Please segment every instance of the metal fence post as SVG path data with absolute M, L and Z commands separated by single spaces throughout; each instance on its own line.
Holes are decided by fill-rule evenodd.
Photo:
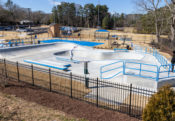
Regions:
M 70 90 L 70 94 L 71 98 L 73 98 L 72 91 L 72 72 L 70 72 L 70 88 L 71 86 Z
M 31 65 L 32 75 L 32 83 L 34 87 L 34 75 L 33 68 L 33 64 Z
M 127 62 L 123 61 L 123 75 L 127 74 L 126 73 L 126 63 Z
M 131 109 L 132 97 L 132 84 L 130 84 L 130 96 L 129 109 L 129 115 L 131 115 Z
M 172 68 L 172 64 L 167 65 L 169 66 L 168 75 L 168 79 L 170 76 L 170 72 Z M 160 70 L 160 69 L 159 68 L 159 70 Z M 174 71 L 174 70 L 173 69 L 173 71 Z
M 140 62 L 140 69 L 139 74 L 141 77 L 142 68 L 142 64 Z
M 156 81 L 158 82 L 159 81 L 159 77 L 160 69 L 157 65 L 157 74 Z M 168 75 L 169 77 L 169 73 L 168 71 Z
M 18 62 L 16 62 L 17 70 L 17 76 L 18 82 L 20 82 L 19 75 L 19 66 Z
M 6 59 L 4 59 L 4 66 L 5 76 L 7 79 L 7 72 L 6 63 Z
M 96 89 L 97 93 L 96 98 L 96 104 L 98 108 L 99 105 L 98 102 L 99 104 L 98 99 L 98 87 L 99 89 L 98 85 L 99 87 L 98 82 L 99 84 L 98 80 L 99 81 L 97 77 L 97 91 Z
M 51 69 L 49 67 L 49 76 L 50 88 L 50 93 L 52 90 L 52 83 L 51 80 L 52 82 L 51 77 Z

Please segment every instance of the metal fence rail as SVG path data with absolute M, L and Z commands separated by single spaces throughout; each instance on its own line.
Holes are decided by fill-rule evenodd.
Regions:
M 124 61 L 118 61 L 116 62 L 102 66 L 100 68 L 100 78 L 103 79 L 110 79 L 115 77 L 122 73 L 123 75 L 124 71 L 124 66 L 123 68 L 124 64 Z M 114 74 L 111 75 L 111 74 L 107 77 L 106 78 L 105 74 L 109 74 L 110 73 L 116 73 Z
M 56 70 L 46 69 L 29 65 L 19 63 L 0 59 L 0 75 L 4 77 L 5 78 L 10 78 L 19 82 L 23 82 L 31 84 L 34 86 L 37 86 L 48 90 L 54 92 L 65 95 L 70 96 L 70 98 L 74 98 L 83 101 L 85 101 L 94 105 L 112 110 L 118 111 L 124 113 L 126 113 L 132 116 L 140 117 L 142 114 L 143 110 L 147 103 L 151 95 L 155 93 L 155 91 L 150 90 L 132 86 L 132 84 L 128 85 L 113 83 L 97 79 L 89 78 L 83 76 L 73 75 L 72 73 L 60 72 Z
M 157 80 L 158 80 L 158 74 L 157 76 L 158 72 L 158 66 L 156 65 L 146 64 L 142 63 L 130 62 L 125 62 L 125 75 L 130 75 L 137 76 L 141 77 L 146 78 Z M 135 70 L 134 71 L 136 73 L 129 73 L 128 70 Z M 133 67 L 134 64 L 136 67 Z M 134 72 L 132 71 L 130 71 L 132 72 Z
M 134 50 L 141 53 L 145 53 L 153 55 L 159 62 L 161 65 L 167 65 L 169 63 L 167 59 L 163 56 L 155 49 L 154 48 L 142 47 L 138 45 L 134 45 L 132 44 Z
M 151 48 L 143 47 L 136 45 L 131 44 L 134 49 L 135 52 L 146 54 L 150 54 L 154 56 L 160 64 L 160 66 L 156 65 L 148 64 L 144 63 L 132 62 L 128 62 L 124 60 L 121 60 L 120 63 L 123 63 L 123 67 L 122 65 L 119 66 L 115 64 L 117 64 L 120 62 L 119 61 L 113 62 L 113 63 L 102 66 L 101 65 L 100 74 L 101 79 L 111 79 L 119 75 L 119 74 L 135 76 L 151 79 L 158 81 L 161 79 L 175 78 L 175 73 L 174 69 L 172 72 L 172 67 L 175 66 L 175 65 L 170 64 L 167 59 L 163 56 L 155 49 Z M 112 72 L 114 73 L 113 75 L 109 74 L 110 76 L 106 75 L 108 76 L 104 75 L 108 73 L 108 72 Z M 113 65 L 112 66 L 112 67 L 109 66 Z M 116 51 L 117 53 L 117 48 Z

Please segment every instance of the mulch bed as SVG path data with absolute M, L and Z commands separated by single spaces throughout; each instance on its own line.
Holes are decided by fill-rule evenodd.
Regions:
M 62 111 L 69 115 L 70 115 L 76 118 L 82 118 L 86 119 L 90 121 L 139 121 L 139 119 L 132 117 L 129 116 L 125 114 L 114 111 L 109 110 L 101 108 L 97 108 L 96 106 L 89 104 L 85 102 L 74 99 L 71 99 L 70 97 L 58 94 L 51 92 L 46 91 L 46 90 L 35 87 L 28 84 L 15 82 L 11 80 L 6 88 L 2 87 L 0 87 L 0 91 L 7 94 L 14 95 L 17 97 L 21 98 L 30 102 L 34 102 L 41 105 L 48 107 L 53 109 Z

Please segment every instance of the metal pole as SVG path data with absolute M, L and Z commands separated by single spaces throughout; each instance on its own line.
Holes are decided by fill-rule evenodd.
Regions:
M 71 85 L 71 98 L 73 98 L 72 93 L 72 71 L 70 74 L 70 79 L 71 83 L 70 87 Z
M 29 25 L 31 30 L 31 22 L 30 19 L 31 21 L 30 9 L 31 8 L 28 8 L 29 20 Z
M 98 82 L 98 77 L 97 79 L 97 91 L 96 102 L 97 108 L 99 106 L 98 101 L 98 85 L 99 87 Z
M 132 101 L 131 103 L 132 97 L 132 84 L 130 84 L 130 96 L 129 109 L 129 115 L 131 115 L 131 105 Z
M 116 13 L 115 11 L 114 18 L 114 27 L 116 30 Z
M 33 64 L 31 65 L 32 73 L 32 83 L 34 87 L 34 77 L 33 68 Z
M 50 93 L 52 91 L 52 87 L 51 76 L 51 69 L 49 67 L 49 76 L 50 88 Z
M 141 77 L 142 66 L 141 62 L 140 64 L 140 70 L 139 74 Z
M 54 12 L 54 23 L 56 23 L 56 10 Z M 57 9 L 56 7 L 55 5 L 55 9 Z
M 7 79 L 7 73 L 6 64 L 6 60 L 4 58 L 4 64 L 5 76 Z
M 99 15 L 100 14 L 99 11 L 100 4 L 99 0 L 98 1 L 98 26 L 100 26 L 99 20 L 100 22 L 99 18 L 100 20 Z
M 16 63 L 17 69 L 17 76 L 18 82 L 20 82 L 19 75 L 19 66 L 18 62 Z

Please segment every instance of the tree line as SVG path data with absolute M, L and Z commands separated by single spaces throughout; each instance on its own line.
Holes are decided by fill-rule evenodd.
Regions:
M 175 0 L 136 0 L 136 5 L 142 10 L 146 12 L 146 14 L 143 14 L 139 20 L 137 22 L 136 26 L 138 30 L 138 32 L 143 33 L 147 33 L 156 34 L 157 43 L 161 41 L 160 35 L 165 34 L 165 35 L 169 35 L 169 38 L 174 44 L 172 44 L 173 46 L 175 43 Z
M 136 23 L 136 17 L 128 17 L 128 15 L 116 13 L 111 14 L 109 11 L 108 7 L 105 5 L 101 5 L 87 4 L 83 6 L 73 3 L 63 2 L 61 4 L 53 7 L 52 11 L 51 22 L 54 22 L 59 24 L 63 26 L 68 26 L 87 27 L 91 27 L 95 28 L 99 26 L 103 27 L 105 29 L 112 29 L 116 27 L 132 26 L 133 25 Z M 134 14 L 133 16 L 135 16 Z
M 6 0 L 8 1 L 4 4 L 3 5 L 1 0 L 0 1 L 0 25 L 14 25 L 19 24 L 19 22 L 23 20 L 27 20 L 31 21 L 35 24 L 49 24 L 50 22 L 50 14 L 47 14 L 41 11 L 31 11 L 31 9 L 29 8 L 23 8 L 12 2 L 14 1 L 10 0 Z
M 108 7 L 105 5 L 100 5 L 88 4 L 84 5 L 84 6 L 73 3 L 63 2 L 59 5 L 53 7 L 52 12 L 51 14 L 48 14 L 41 11 L 33 11 L 29 8 L 24 8 L 16 4 L 11 0 L 7 0 L 6 3 L 2 4 L 1 0 L 0 1 L 0 25 L 14 25 L 19 24 L 20 21 L 24 20 L 28 20 L 32 21 L 35 25 L 42 24 L 58 23 L 62 26 L 66 26 L 87 27 L 91 27 L 95 28 L 99 26 L 103 27 L 105 29 L 112 29 L 118 27 L 130 26 L 134 26 L 140 15 L 138 14 L 133 14 L 127 15 L 123 13 L 119 14 L 120 13 L 110 13 Z

